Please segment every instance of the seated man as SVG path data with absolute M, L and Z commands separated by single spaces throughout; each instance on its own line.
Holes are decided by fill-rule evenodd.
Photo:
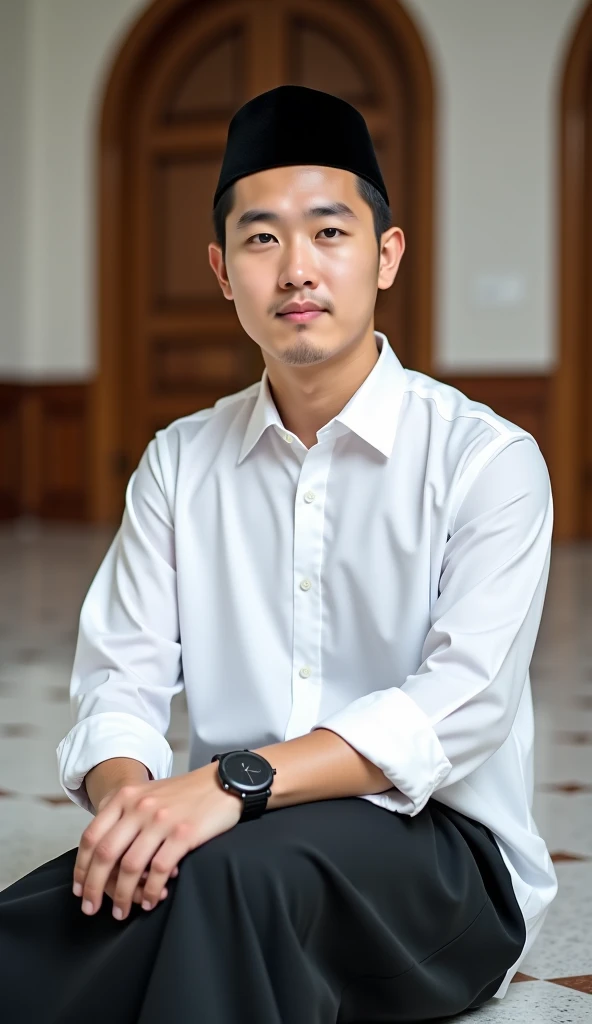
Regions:
M 532 435 L 448 385 L 401 365 L 385 334 L 373 328 L 377 290 L 392 286 L 404 251 L 403 232 L 391 224 L 388 196 L 365 122 L 356 109 L 335 96 L 298 86 L 282 86 L 251 99 L 233 116 L 213 207 L 217 241 L 209 246 L 210 265 L 248 336 L 260 346 L 266 366 L 260 381 L 156 432 L 129 481 L 122 523 L 83 601 L 71 686 L 76 722 L 57 748 L 61 786 L 93 816 L 78 846 L 29 873 L 0 893 L 0 1009 L 9 1024 L 163 1024 L 343 1024 L 429 1020 L 501 999 L 542 925 L 558 884 L 547 849 L 532 820 L 533 720 L 529 667 L 541 619 L 550 563 L 553 511 L 547 466 Z M 190 772 L 172 777 L 172 751 L 166 739 L 171 697 L 185 687 L 190 721 Z

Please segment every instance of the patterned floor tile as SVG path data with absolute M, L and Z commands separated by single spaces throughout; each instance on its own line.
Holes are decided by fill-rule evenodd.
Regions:
M 592 974 L 592 862 L 576 862 L 559 863 L 555 865 L 559 886 L 557 895 L 550 907 L 543 927 L 532 949 L 521 965 L 521 971 L 539 979 L 548 979 Z M 592 1021 L 592 1000 L 589 1007 Z
M 470 1021 L 479 1024 L 589 1024 L 591 1019 L 590 996 L 578 991 L 544 981 L 538 980 L 516 984 L 511 984 L 503 1000 L 491 1000 L 480 1009 L 445 1019 L 451 1023 Z

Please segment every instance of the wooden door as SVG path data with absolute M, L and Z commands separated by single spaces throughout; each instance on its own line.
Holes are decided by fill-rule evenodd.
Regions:
M 236 110 L 251 97 L 285 82 L 332 92 L 358 107 L 367 121 L 388 190 L 395 223 L 404 229 L 408 248 L 394 286 L 377 297 L 376 328 L 384 331 L 403 362 L 429 373 L 431 289 L 431 119 L 431 95 L 426 63 L 410 22 L 394 1 L 353 3 L 342 0 L 238 0 L 192 3 L 162 0 L 153 6 L 132 35 L 134 53 L 116 63 L 105 105 L 121 104 L 108 135 L 108 110 L 103 112 L 102 151 L 101 367 L 95 396 L 97 469 L 92 519 L 119 521 L 126 483 L 153 433 L 176 418 L 213 405 L 218 398 L 246 387 L 260 378 L 265 365 L 258 345 L 244 333 L 231 303 L 224 300 L 208 260 L 207 244 L 214 239 L 211 208 L 230 120 Z
M 592 538 L 592 344 L 592 1 L 583 7 L 568 43 L 561 80 L 558 133 L 559 174 L 558 213 L 558 365 L 552 377 L 550 470 L 554 496 L 554 541 L 588 540 Z
M 585 156 L 583 212 L 584 231 L 580 270 L 584 284 L 582 292 L 580 358 L 582 371 L 579 376 L 579 384 L 580 392 L 578 406 L 582 413 L 582 445 L 580 475 L 581 497 L 581 526 L 579 532 L 581 539 L 592 539 L 592 403 L 590 399 L 592 392 L 592 50 L 589 55 L 585 102 L 586 107 Z

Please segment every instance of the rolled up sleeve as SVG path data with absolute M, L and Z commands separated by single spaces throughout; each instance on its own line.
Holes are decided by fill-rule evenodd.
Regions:
M 418 670 L 398 686 L 366 694 L 312 727 L 332 729 L 383 771 L 396 789 L 394 805 L 390 789 L 383 805 L 413 816 L 419 813 L 433 793 L 468 776 L 494 754 L 510 733 L 528 674 L 542 614 L 550 565 L 553 518 L 552 492 L 546 463 L 534 439 L 523 435 L 495 452 L 465 488 L 444 549 L 438 595 L 431 612 L 431 627 L 425 639 Z
M 57 747 L 59 779 L 63 790 L 72 801 L 94 814 L 83 780 L 94 765 L 113 757 L 131 757 L 143 763 L 157 780 L 171 775 L 173 755 L 165 736 L 170 720 L 170 701 L 183 687 L 177 599 L 174 530 L 164 485 L 163 463 L 167 458 L 164 439 L 159 434 L 150 442 L 127 485 L 122 522 L 88 590 L 80 612 L 79 629 L 70 685 L 70 705 L 75 724 Z

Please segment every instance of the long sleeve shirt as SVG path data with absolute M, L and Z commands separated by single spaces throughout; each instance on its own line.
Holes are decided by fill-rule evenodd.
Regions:
M 158 780 L 172 774 L 173 755 L 166 738 L 172 696 L 185 687 L 190 726 L 190 771 L 204 765 L 220 750 L 258 747 L 288 740 L 320 727 L 333 730 L 383 771 L 393 788 L 359 797 L 395 813 L 417 815 L 431 797 L 485 824 L 493 831 L 526 923 L 526 945 L 496 994 L 499 999 L 535 940 L 558 887 L 552 860 L 532 817 L 534 721 L 529 667 L 540 623 L 550 564 L 553 507 L 548 468 L 533 435 L 449 385 L 402 365 L 382 332 L 374 331 L 379 357 L 366 379 L 338 415 L 317 432 L 317 443 L 309 448 L 285 428 L 271 396 L 266 368 L 259 381 L 155 432 L 128 483 L 122 521 L 83 601 L 70 687 L 74 725 L 57 747 L 60 784 L 72 801 L 94 813 L 82 779 L 91 768 L 105 759 L 121 756 L 139 759 Z

